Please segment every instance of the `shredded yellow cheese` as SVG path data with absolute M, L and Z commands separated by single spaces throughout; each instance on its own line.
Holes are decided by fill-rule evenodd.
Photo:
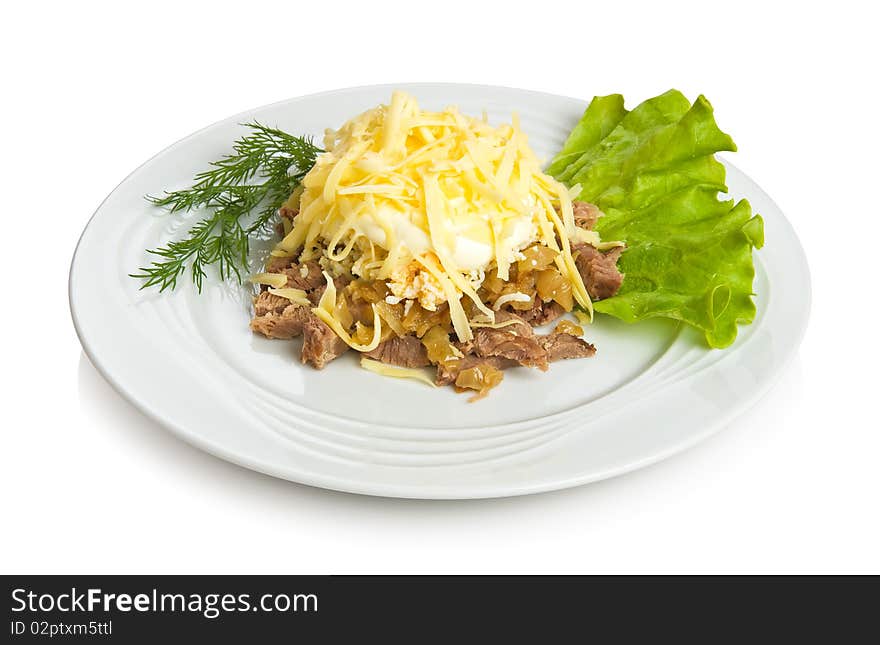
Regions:
M 387 280 L 393 276 L 407 275 L 424 286 L 407 295 L 432 311 L 438 302 L 448 302 L 454 331 L 462 342 L 473 337 L 461 300 L 465 297 L 491 322 L 495 314 L 476 294 L 486 271 L 493 270 L 501 280 L 509 280 L 509 268 L 523 248 L 538 242 L 557 252 L 556 267 L 570 280 L 575 300 L 589 312 L 592 305 L 571 253 L 569 239 L 599 243 L 598 236 L 575 227 L 571 191 L 542 171 L 515 114 L 512 123 L 493 128 L 487 121 L 464 116 L 454 106 L 435 112 L 422 110 L 413 96 L 395 91 L 390 102 L 351 119 L 336 131 L 328 131 L 324 142 L 325 150 L 301 183 L 301 196 L 291 197 L 286 206 L 300 210 L 292 226 L 275 250 L 276 255 L 302 250 L 301 261 L 322 257 L 338 262 L 350 257 L 352 274 L 367 280 Z M 333 319 L 333 307 L 318 307 L 324 320 Z M 324 298 L 336 297 L 329 287 Z M 431 279 L 418 276 L 425 271 Z
M 599 242 L 593 245 L 599 250 L 603 251 L 626 246 L 626 243 L 623 241 L 610 241 L 606 242 Z
M 373 336 L 370 343 L 366 344 L 357 343 L 343 326 L 334 316 L 337 294 L 334 282 L 330 275 L 323 271 L 327 286 L 317 306 L 311 310 L 315 315 L 331 328 L 331 330 L 353 349 L 360 352 L 368 352 L 377 348 L 381 340 L 381 319 L 376 306 L 372 305 L 374 318 L 373 323 Z
M 488 328 L 497 329 L 512 325 L 516 325 L 524 322 L 520 319 L 511 319 L 501 322 L 479 322 L 471 321 L 470 326 L 474 328 Z
M 270 251 L 270 257 L 283 257 L 292 258 L 293 254 L 276 248 Z
M 594 231 L 585 229 L 578 227 L 570 238 L 577 243 L 584 243 L 589 244 L 598 248 L 601 244 L 599 234 Z
M 307 306 L 311 306 L 311 303 L 307 297 L 306 293 L 304 290 L 292 288 L 282 288 L 278 289 L 274 288 L 269 288 L 268 290 L 270 294 L 285 298 L 293 303 Z
M 420 381 L 427 384 L 432 387 L 436 387 L 434 380 L 429 376 L 425 370 L 410 368 L 406 368 L 390 365 L 364 357 L 362 357 L 360 363 L 363 368 L 379 375 L 400 378 L 408 378 Z
M 264 284 L 276 288 L 284 287 L 287 283 L 287 275 L 278 273 L 259 273 L 250 277 L 250 281 L 254 284 Z

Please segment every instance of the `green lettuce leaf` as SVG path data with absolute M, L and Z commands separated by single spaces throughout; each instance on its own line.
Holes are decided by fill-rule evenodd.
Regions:
M 737 337 L 737 325 L 751 323 L 756 313 L 752 289 L 754 274 L 752 249 L 763 246 L 763 222 L 759 215 L 753 215 L 748 201 L 719 200 L 719 192 L 726 192 L 724 166 L 713 156 L 716 152 L 737 150 L 731 138 L 717 127 L 710 103 L 702 95 L 691 105 L 679 91 L 671 90 L 626 112 L 621 95 L 594 98 L 547 172 L 569 186 L 580 185 L 579 199 L 596 204 L 605 214 L 595 226 L 604 240 L 624 240 L 627 246 L 618 265 L 626 277 L 618 295 L 595 303 L 595 310 L 631 322 L 658 316 L 677 319 L 702 330 L 710 347 L 728 347 Z

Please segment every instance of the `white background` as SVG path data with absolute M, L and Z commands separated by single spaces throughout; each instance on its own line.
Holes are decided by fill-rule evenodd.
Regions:
M 736 2 L 717 12 L 707 3 L 653 3 L 641 7 L 616 3 L 519 3 L 435 2 L 419 10 L 420 3 L 262 3 L 150 2 L 137 9 L 126 3 L 17 3 L 4 11 L 0 53 L 3 68 L 2 133 L 3 300 L 2 515 L 0 571 L 12 572 L 286 572 L 880 572 L 880 441 L 877 422 L 878 308 L 878 48 L 875 22 L 855 3 L 796 4 L 798 9 Z M 271 479 L 204 455 L 168 434 L 116 395 L 84 358 L 71 323 L 67 301 L 67 269 L 77 238 L 94 209 L 125 175 L 164 146 L 211 122 L 268 102 L 337 87 L 405 81 L 453 81 L 507 85 L 582 97 L 622 91 L 631 105 L 672 87 L 711 98 L 721 127 L 733 134 L 741 150 L 731 159 L 774 197 L 799 233 L 811 264 L 814 300 L 811 322 L 799 355 L 769 395 L 722 433 L 680 456 L 636 473 L 582 488 L 518 499 L 439 503 L 378 499 L 322 491 Z

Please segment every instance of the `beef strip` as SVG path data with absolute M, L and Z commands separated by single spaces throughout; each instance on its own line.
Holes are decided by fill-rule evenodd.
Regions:
M 254 298 L 255 315 L 250 324 L 252 330 L 270 338 L 281 339 L 290 339 L 298 336 L 302 333 L 304 321 L 312 314 L 308 308 L 264 291 Z
M 574 216 L 575 224 L 579 227 L 589 230 L 593 229 L 599 217 L 603 216 L 602 211 L 595 205 L 587 202 L 579 201 L 573 201 L 572 204 Z
M 534 327 L 545 325 L 561 317 L 565 312 L 564 308 L 555 301 L 545 302 L 536 294 L 533 298 L 533 303 L 531 309 L 516 312 L 521 318 Z
M 476 355 L 483 358 L 495 357 L 510 359 L 521 365 L 547 370 L 548 365 L 547 352 L 537 341 L 530 325 L 517 315 L 506 311 L 497 311 L 496 316 L 496 323 L 511 321 L 515 322 L 500 328 L 480 327 L 474 329 L 474 338 L 468 349 L 472 348 Z
M 286 275 L 288 279 L 285 287 L 301 289 L 308 292 L 326 284 L 320 265 L 314 261 L 308 261 L 304 263 L 297 262 L 295 258 L 287 257 L 270 257 L 266 260 L 265 271 L 269 273 L 281 273 Z
M 267 291 L 263 291 L 253 298 L 254 313 L 256 317 L 264 316 L 268 313 L 281 313 L 286 308 L 292 304 L 290 300 L 272 294 Z
M 295 258 L 289 257 L 277 257 L 271 256 L 267 258 L 265 265 L 265 271 L 271 273 L 281 273 L 295 265 Z
M 287 339 L 299 336 L 302 332 L 304 323 L 310 314 L 310 309 L 263 290 L 254 298 L 254 310 L 255 316 L 250 325 L 252 330 L 270 338 Z M 317 302 L 326 285 L 319 264 L 310 261 L 304 264 L 291 263 L 291 258 L 271 258 L 267 263 L 266 271 L 276 273 L 282 273 L 288 276 L 286 288 L 303 289 L 314 304 Z
M 383 342 L 373 351 L 363 354 L 369 358 L 390 364 L 408 368 L 418 368 L 430 365 L 426 348 L 418 338 L 414 336 L 395 337 Z
M 572 255 L 574 256 L 576 265 L 590 296 L 595 300 L 611 297 L 619 290 L 624 277 L 617 268 L 617 262 L 623 250 L 621 246 L 604 253 L 587 244 L 577 244 L 572 246 Z
M 303 342 L 301 357 L 302 363 L 311 365 L 317 369 L 321 369 L 328 363 L 342 354 L 348 349 L 348 345 L 334 333 L 332 329 L 316 316 L 309 311 L 308 316 L 302 324 Z
M 547 351 L 548 357 L 550 362 L 554 362 L 559 360 L 577 358 L 586 358 L 594 355 L 596 351 L 595 346 L 572 334 L 554 332 L 547 335 L 536 337 L 541 346 Z
M 308 293 L 326 284 L 320 265 L 316 262 L 311 260 L 304 263 L 294 263 L 279 272 L 285 274 L 289 278 L 285 287 L 301 289 Z
M 314 315 L 309 307 L 297 304 L 263 290 L 254 299 L 255 316 L 250 325 L 252 330 L 271 338 L 290 339 L 300 335 L 304 336 L 301 354 L 302 363 L 321 369 L 348 349 L 348 345 L 333 332 L 324 322 Z M 271 256 L 266 263 L 266 272 L 286 274 L 287 278 L 286 288 L 302 289 L 315 305 L 327 287 L 320 265 L 316 261 L 298 262 L 295 257 L 280 258 Z M 279 211 L 280 218 L 292 223 L 299 210 L 282 207 Z M 335 278 L 336 289 L 341 289 L 350 282 L 350 278 Z M 284 236 L 283 220 L 276 228 L 277 235 Z
M 437 373 L 435 381 L 437 385 L 449 385 L 454 383 L 461 372 L 467 369 L 484 366 L 490 366 L 500 370 L 515 366 L 519 363 L 513 360 L 501 357 L 480 357 L 473 355 L 466 355 L 463 358 L 443 364 L 438 365 Z
M 478 330 L 483 330 L 488 332 L 495 331 L 500 331 L 530 338 L 534 337 L 534 332 L 530 325 L 523 320 L 521 316 L 516 313 L 505 310 L 495 311 L 495 323 L 510 323 L 496 330 L 489 327 L 478 327 L 474 329 L 475 335 Z

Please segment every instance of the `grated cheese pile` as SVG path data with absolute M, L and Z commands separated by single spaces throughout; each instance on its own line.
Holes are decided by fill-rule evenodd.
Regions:
M 591 313 L 591 303 L 570 251 L 569 239 L 579 239 L 585 233 L 575 227 L 570 194 L 563 185 L 544 173 L 515 117 L 513 123 L 496 127 L 464 115 L 452 106 L 440 112 L 422 111 L 413 96 L 395 91 L 389 105 L 382 105 L 353 118 L 336 131 L 327 131 L 324 144 L 327 152 L 321 154 L 292 199 L 298 199 L 299 216 L 272 255 L 292 255 L 302 246 L 301 262 L 317 258 L 329 262 L 348 262 L 354 276 L 386 281 L 395 298 L 416 300 L 429 311 L 448 301 L 453 327 L 463 342 L 473 337 L 461 300 L 467 296 L 481 313 L 480 320 L 494 322 L 494 311 L 482 302 L 476 292 L 488 271 L 495 271 L 500 279 L 508 280 L 510 264 L 519 259 L 521 250 L 537 241 L 558 252 L 555 262 L 561 273 L 570 279 L 576 302 Z M 333 291 L 329 287 L 315 312 L 351 345 L 351 338 L 333 318 Z

